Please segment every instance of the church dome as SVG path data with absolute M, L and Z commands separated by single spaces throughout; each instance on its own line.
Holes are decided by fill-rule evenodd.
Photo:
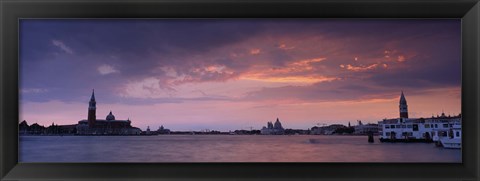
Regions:
M 115 120 L 115 116 L 113 115 L 111 111 L 110 111 L 109 115 L 107 115 L 106 119 L 107 121 L 114 120 Z
M 283 129 L 283 128 L 278 118 L 277 118 L 276 122 L 274 124 L 274 129 Z

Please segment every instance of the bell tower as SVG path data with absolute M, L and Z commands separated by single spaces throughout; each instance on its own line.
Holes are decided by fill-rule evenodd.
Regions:
M 96 116 L 96 103 L 94 94 L 94 90 L 92 90 L 92 93 L 91 98 L 89 102 L 88 113 L 88 124 L 90 128 L 93 128 L 95 126 Z
M 402 90 L 400 99 L 399 104 L 400 118 L 408 118 L 408 109 L 407 102 L 403 93 L 403 92 Z

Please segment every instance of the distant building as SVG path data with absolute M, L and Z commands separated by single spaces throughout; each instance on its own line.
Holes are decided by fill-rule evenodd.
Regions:
M 158 129 L 159 130 L 151 130 L 149 126 L 148 125 L 146 131 L 142 131 L 141 134 L 142 135 L 154 135 L 165 134 L 169 134 L 171 133 L 169 129 L 164 128 L 162 124 Z
M 369 133 L 378 134 L 379 132 L 379 128 L 378 124 L 369 123 L 367 124 L 361 124 L 354 126 L 354 134 L 360 135 L 364 135 Z M 360 121 L 359 123 L 361 123 Z
M 92 92 L 91 98 L 89 102 L 88 112 L 88 116 L 86 120 L 80 120 L 76 126 L 77 134 L 88 135 L 92 135 L 90 134 L 97 135 L 137 135 L 141 133 L 140 128 L 132 127 L 130 119 L 124 120 L 116 120 L 115 116 L 112 114 L 112 110 L 106 117 L 106 119 L 96 119 L 96 102 L 94 92 Z
M 150 130 L 149 126 L 147 126 L 146 133 L 148 135 L 152 134 Z
M 53 123 L 52 124 L 52 125 L 46 128 L 46 132 L 45 133 L 49 135 L 58 135 L 56 134 L 62 135 L 64 134 L 68 135 L 72 135 L 76 133 L 76 126 L 75 124 L 69 125 L 57 125 Z
M 341 124 L 331 124 L 333 125 L 319 127 L 315 126 L 311 128 L 310 134 L 321 135 L 331 135 L 336 133 L 340 130 L 343 130 L 349 127 L 346 126 Z
M 30 126 L 28 124 L 24 119 L 19 125 L 19 134 L 22 135 L 71 135 L 76 134 L 76 124 L 70 125 L 57 125 L 53 123 L 49 126 L 47 127 L 41 126 L 36 123 L 35 123 Z
M 285 129 L 283 128 L 281 123 L 278 118 L 277 118 L 274 124 L 271 123 L 273 122 L 267 122 L 267 127 L 264 126 L 261 130 L 260 129 L 261 134 L 266 135 L 281 135 L 285 133 Z
M 163 125 L 161 125 L 157 131 L 158 134 L 170 134 L 170 130 L 169 129 L 165 129 Z
M 285 134 L 288 135 L 306 135 L 310 134 L 310 130 L 296 129 L 285 129 Z
M 19 134 L 28 134 L 30 130 L 29 130 L 30 128 L 28 124 L 24 119 L 19 125 Z

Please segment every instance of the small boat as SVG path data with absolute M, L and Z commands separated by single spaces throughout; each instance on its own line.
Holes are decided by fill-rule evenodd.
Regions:
M 454 125 L 452 129 L 450 129 L 449 133 L 450 133 L 448 137 L 446 137 L 440 138 L 440 142 L 443 147 L 446 148 L 457 149 L 461 149 L 462 145 L 461 132 L 461 126 L 459 125 Z
M 440 140 L 442 144 L 442 145 L 444 148 L 461 149 L 461 139 L 442 139 Z

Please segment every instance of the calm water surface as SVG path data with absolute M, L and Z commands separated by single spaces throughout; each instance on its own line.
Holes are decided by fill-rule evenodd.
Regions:
M 374 143 L 367 143 L 367 136 L 324 136 L 314 135 L 276 136 L 254 135 L 162 135 L 158 136 L 20 136 L 19 157 L 20 162 L 461 162 L 461 149 L 443 149 L 427 143 L 380 143 L 376 137 Z

